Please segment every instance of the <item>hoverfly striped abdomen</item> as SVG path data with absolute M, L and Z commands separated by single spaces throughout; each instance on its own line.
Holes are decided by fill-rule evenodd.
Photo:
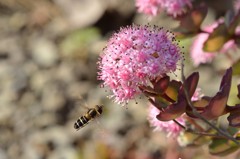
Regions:
M 102 107 L 104 106 L 100 105 L 96 105 L 94 108 L 90 108 L 85 115 L 84 115 L 80 117 L 79 118 L 74 124 L 74 128 L 77 130 L 78 130 L 83 127 L 85 126 L 92 120 L 98 116 L 100 116 L 102 113 Z

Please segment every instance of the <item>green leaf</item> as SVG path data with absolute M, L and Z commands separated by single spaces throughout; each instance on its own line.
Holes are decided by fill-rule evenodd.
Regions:
M 89 48 L 93 42 L 94 42 L 100 38 L 100 32 L 97 28 L 91 27 L 93 28 L 88 28 L 84 29 L 76 30 L 66 36 L 60 43 L 60 52 L 64 57 L 71 58 L 76 58 L 85 59 L 87 56 Z
M 233 75 L 240 75 L 240 60 L 238 60 L 238 61 L 234 63 L 232 67 L 233 69 Z
M 240 99 L 240 85 L 239 83 L 237 87 L 238 91 L 237 97 Z
M 205 144 L 209 143 L 209 142 L 211 138 L 212 137 L 206 136 L 198 135 L 191 132 L 185 131 L 183 133 L 179 134 L 178 139 L 178 141 L 181 145 L 186 146 L 201 146 Z
M 221 156 L 225 156 L 230 154 L 232 153 L 240 148 L 237 144 L 232 141 L 225 139 L 214 138 L 209 146 L 209 152 L 213 155 Z
M 205 41 L 204 45 L 203 50 L 207 52 L 213 52 L 220 51 L 224 44 L 230 39 L 230 35 L 229 34 L 226 26 L 225 23 L 221 23 L 223 24 L 219 24 L 209 36 L 209 38 Z
M 169 85 L 165 92 L 165 94 L 175 101 L 177 100 L 178 92 L 182 84 L 181 82 L 175 80 L 171 80 L 173 81 L 170 81 Z

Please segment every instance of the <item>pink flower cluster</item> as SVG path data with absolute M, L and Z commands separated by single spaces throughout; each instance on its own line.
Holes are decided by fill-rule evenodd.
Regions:
M 236 12 L 239 12 L 240 8 L 240 0 L 235 0 L 234 3 L 234 8 Z
M 148 119 L 151 127 L 154 127 L 154 131 L 162 131 L 166 132 L 168 137 L 170 136 L 177 137 L 183 129 L 177 124 L 173 121 L 161 121 L 156 118 L 157 115 L 159 114 L 160 110 L 155 107 L 156 106 L 150 105 L 149 108 Z M 200 88 L 197 88 L 193 95 L 191 99 L 192 101 L 196 101 L 200 99 L 203 95 Z M 176 122 L 177 120 L 181 125 L 185 126 L 186 122 L 184 118 L 184 114 L 180 117 L 176 118 Z
M 173 34 L 168 31 L 166 31 L 162 28 L 146 26 L 141 26 L 133 25 L 121 29 L 110 38 L 107 45 L 100 56 L 98 64 L 99 68 L 98 79 L 104 81 L 103 86 L 109 86 L 113 93 L 114 94 L 108 97 L 114 98 L 117 103 L 123 104 L 127 103 L 130 99 L 134 99 L 135 96 L 141 92 L 138 88 L 139 85 L 148 85 L 149 80 L 163 75 L 176 70 L 177 63 L 181 57 L 180 49 L 175 39 Z
M 163 10 L 164 10 L 168 13 L 167 14 L 174 16 L 172 17 L 175 17 L 184 13 L 185 13 L 186 9 L 188 8 L 192 8 L 192 5 L 191 0 L 136 0 L 136 7 L 137 7 L 139 12 L 147 14 L 152 16 L 156 16 L 157 14 Z
M 217 55 L 217 52 L 207 52 L 203 50 L 203 47 L 205 42 L 208 38 L 210 33 L 212 33 L 216 27 L 220 24 L 224 23 L 224 21 L 225 20 L 221 19 L 211 25 L 208 26 L 203 29 L 205 32 L 198 34 L 195 39 L 191 47 L 190 51 L 191 57 L 195 66 L 197 66 L 202 63 L 208 63 L 212 61 Z M 234 40 L 228 40 L 223 46 L 219 52 L 220 53 L 226 53 L 230 50 L 232 49 L 232 50 L 237 48 L 235 43 Z M 240 28 L 237 28 L 236 30 L 236 34 L 239 34 L 240 32 Z

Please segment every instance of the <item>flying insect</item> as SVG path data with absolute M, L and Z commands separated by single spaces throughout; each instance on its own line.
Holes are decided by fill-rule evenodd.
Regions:
M 103 105 L 97 105 L 93 108 L 89 108 L 87 112 L 82 116 L 78 118 L 78 120 L 74 123 L 74 127 L 77 131 L 79 130 L 85 126 L 91 121 L 95 119 L 97 117 L 101 115 L 103 111 Z

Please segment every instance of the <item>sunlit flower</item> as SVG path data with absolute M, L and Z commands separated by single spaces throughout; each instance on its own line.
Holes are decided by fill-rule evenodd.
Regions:
M 110 88 L 113 94 L 110 97 L 114 98 L 115 102 L 123 104 L 128 102 L 128 100 L 132 99 L 141 92 L 138 88 L 139 84 L 143 85 L 147 85 L 150 79 L 161 76 L 165 74 L 176 70 L 177 63 L 181 57 L 180 49 L 176 42 L 173 34 L 161 28 L 155 27 L 151 28 L 150 26 L 139 26 L 133 25 L 121 29 L 110 38 L 106 47 L 101 55 L 98 63 L 99 67 L 98 78 L 99 80 L 103 80 L 103 86 L 106 86 Z
M 186 8 L 191 8 L 192 6 L 191 0 L 136 0 L 136 7 L 137 7 L 139 12 L 142 13 L 152 16 L 156 16 L 157 14 L 163 10 L 164 10 L 168 13 L 167 14 L 174 16 L 172 17 L 175 17 L 182 14 L 186 12 Z
M 202 30 L 206 31 L 197 35 L 191 47 L 190 51 L 191 57 L 195 66 L 197 66 L 202 63 L 207 63 L 212 62 L 213 59 L 217 56 L 217 52 L 207 52 L 203 50 L 203 47 L 205 42 L 208 38 L 210 33 L 212 33 L 216 27 L 220 24 L 224 22 L 223 19 L 221 19 L 211 25 L 206 27 Z M 225 53 L 232 49 L 236 49 L 236 45 L 234 41 L 235 40 L 229 40 L 224 44 L 219 52 L 220 53 Z

